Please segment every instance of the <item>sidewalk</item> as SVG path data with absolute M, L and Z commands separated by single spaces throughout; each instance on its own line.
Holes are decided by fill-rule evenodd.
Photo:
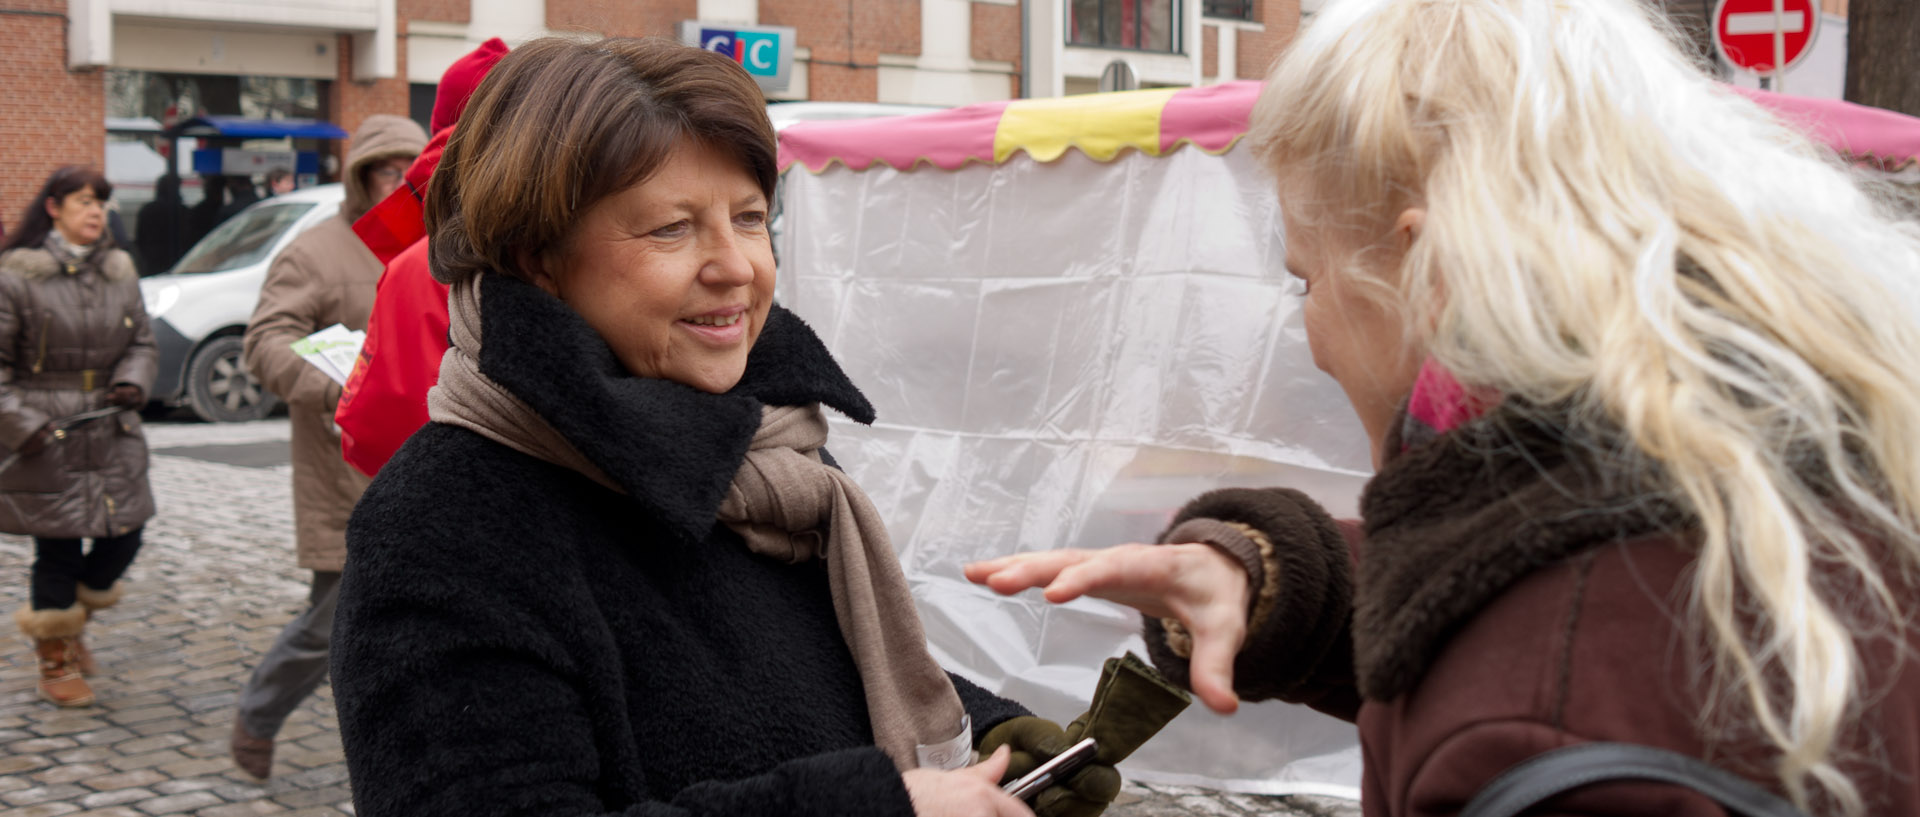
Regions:
M 0 654 L 0 817 L 145 817 L 168 814 L 318 817 L 354 813 L 328 686 L 294 712 L 278 741 L 273 778 L 262 784 L 233 767 L 226 751 L 235 697 L 257 658 L 304 603 L 308 574 L 294 566 L 285 419 L 234 425 L 149 423 L 153 485 L 160 512 L 147 529 L 144 548 L 128 575 L 123 603 L 97 616 L 87 638 L 103 670 L 92 682 L 100 702 L 88 709 L 61 710 L 36 699 L 34 663 L 22 637 L 11 629 Z M 1114 817 L 1245 816 L 1358 817 L 1357 804 L 1338 800 L 1237 795 L 1187 787 L 1129 785 L 1109 814 Z M 24 602 L 33 546 L 26 537 L 0 536 L 0 603 L 9 613 Z

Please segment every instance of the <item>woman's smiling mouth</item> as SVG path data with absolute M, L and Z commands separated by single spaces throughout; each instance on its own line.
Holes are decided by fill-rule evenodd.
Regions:
M 699 326 L 723 327 L 732 326 L 744 318 L 746 312 L 743 310 L 729 315 L 706 315 L 683 319 L 684 322 Z

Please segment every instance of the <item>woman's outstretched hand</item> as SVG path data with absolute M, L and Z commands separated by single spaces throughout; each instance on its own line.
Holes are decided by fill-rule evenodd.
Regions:
M 1034 817 L 1032 812 L 1024 803 L 1001 790 L 999 781 L 1006 771 L 1011 755 L 1008 747 L 1002 746 L 987 759 L 975 765 L 949 771 L 932 769 L 916 769 L 904 772 L 902 776 L 917 817 Z
M 1246 637 L 1250 593 L 1247 573 L 1234 559 L 1207 544 L 1157 545 L 1130 544 L 1097 550 L 1067 549 L 1015 555 L 970 564 L 964 569 L 967 579 L 1008 595 L 1030 588 L 1041 588 L 1047 601 L 1061 604 L 1086 595 L 1126 605 L 1153 617 L 1178 619 L 1193 637 L 1190 665 L 1191 690 L 1212 710 L 1228 715 L 1236 710 L 1239 702 L 1232 685 L 1233 662 Z

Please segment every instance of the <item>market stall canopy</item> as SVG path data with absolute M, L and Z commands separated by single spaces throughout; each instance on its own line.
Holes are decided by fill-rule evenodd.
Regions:
M 1188 143 L 1214 155 L 1225 152 L 1246 132 L 1249 112 L 1262 87 L 1258 82 L 1244 81 L 1190 89 L 1157 89 L 1057 98 L 985 103 L 928 114 L 880 120 L 797 123 L 780 133 L 780 166 L 783 171 L 796 161 L 817 174 L 835 161 L 860 171 L 877 162 L 906 171 L 923 162 L 951 171 L 971 162 L 998 164 L 1021 151 L 1040 161 L 1052 161 L 1074 147 L 1095 160 L 1108 161 L 1129 147 L 1157 157 Z
M 879 163 L 902 171 L 925 164 L 951 171 L 970 163 L 999 164 L 1020 151 L 1046 163 L 1075 148 L 1097 161 L 1109 161 L 1128 147 L 1156 157 L 1189 144 L 1214 155 L 1228 150 L 1244 134 L 1262 83 L 1243 81 L 1191 89 L 1159 89 L 1057 98 L 984 103 L 934 113 L 876 121 L 800 122 L 780 132 L 780 167 L 784 171 L 796 162 L 815 174 L 836 162 L 858 171 Z M 1844 101 L 1806 98 L 1727 86 L 1729 90 L 1748 96 L 1846 157 L 1893 173 L 1920 163 L 1920 118 Z
M 1837 100 L 1805 98 L 1751 89 L 1733 87 L 1736 91 L 1752 98 L 1804 132 L 1846 157 L 1892 173 L 1920 164 L 1920 119 L 1884 109 Z
M 300 138 L 313 139 L 346 139 L 350 135 L 338 126 L 326 121 L 307 119 L 253 119 L 229 116 L 201 115 L 177 122 L 166 130 L 172 136 L 222 137 L 248 139 Z
M 964 563 L 1009 553 L 1154 540 L 1183 501 L 1217 487 L 1283 486 L 1305 491 L 1340 516 L 1352 516 L 1371 469 L 1370 445 L 1339 386 L 1314 366 L 1302 319 L 1303 293 L 1286 273 L 1276 190 L 1243 138 L 1261 83 L 1239 82 L 1195 89 L 1160 89 L 984 104 L 899 118 L 797 122 L 779 132 L 782 185 L 778 299 L 815 329 L 879 413 L 874 426 L 833 419 L 832 454 L 873 496 L 893 536 L 932 650 L 942 665 L 1063 723 L 1088 709 L 1102 661 L 1141 646 L 1139 614 L 1092 598 L 1052 606 L 1030 593 L 1005 598 L 963 580 Z M 1352 725 L 1301 707 L 1269 702 L 1245 707 L 1231 719 L 1191 707 L 1122 764 L 1129 778 L 1252 792 L 1358 796 L 1361 756 Z M 1859 107 L 1759 93 L 1753 97 L 1851 157 L 1886 168 L 1920 158 L 1920 120 Z
M 1127 651 L 1143 652 L 1139 614 L 1093 598 L 1055 607 L 1029 594 L 1005 598 L 963 580 L 964 562 L 1023 551 L 1153 540 L 1182 502 L 1208 489 L 1277 484 L 1304 490 L 1350 516 L 1370 466 L 1368 442 L 1335 382 L 1314 368 L 1301 323 L 1300 294 L 1283 270 L 1276 192 L 1240 139 L 1259 84 L 1235 83 L 1200 89 L 1163 89 L 984 105 L 913 116 L 846 122 L 802 121 L 780 131 L 784 167 L 777 298 L 813 327 L 880 414 L 873 427 L 835 419 L 830 449 L 841 466 L 871 492 L 893 536 L 932 650 L 946 667 L 1064 724 L 1089 709 L 1104 661 Z M 1130 778 L 1259 792 L 1358 796 L 1360 754 L 1353 726 L 1305 708 L 1268 703 L 1248 706 L 1230 720 L 1193 706 L 1127 758 L 1121 769 Z

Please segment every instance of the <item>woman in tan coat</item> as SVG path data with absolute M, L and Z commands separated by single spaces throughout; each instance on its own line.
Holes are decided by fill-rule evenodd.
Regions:
M 428 140 L 421 126 L 401 116 L 373 115 L 357 129 L 350 145 L 344 178 L 346 194 L 337 217 L 323 221 L 294 240 L 272 263 L 245 336 L 245 359 L 251 373 L 290 405 L 296 542 L 300 566 L 313 571 L 309 608 L 288 624 L 242 690 L 230 747 L 237 766 L 259 778 L 270 774 L 273 738 L 290 712 L 315 689 L 325 676 L 338 580 L 345 561 L 344 532 L 348 516 L 369 482 L 342 459 L 340 435 L 332 420 L 342 387 L 290 349 L 293 342 L 336 323 L 360 331 L 368 325 L 382 265 L 351 229 L 352 222 L 401 185 L 404 171 Z
M 61 706 L 91 705 L 94 695 L 83 677 L 94 665 L 79 636 L 92 611 L 113 605 L 121 595 L 120 578 L 140 548 L 142 527 L 153 514 L 154 504 L 147 479 L 148 455 L 136 408 L 143 405 L 156 368 L 156 350 L 131 257 L 106 237 L 106 208 L 112 188 L 101 174 L 88 168 L 66 167 L 53 173 L 29 207 L 20 225 L 0 248 L 0 444 L 8 449 L 0 462 L 0 531 L 34 536 L 36 556 L 32 569 L 30 599 L 14 616 L 22 631 L 34 640 L 41 671 L 39 695 Z M 90 549 L 83 549 L 82 537 L 94 540 Z

